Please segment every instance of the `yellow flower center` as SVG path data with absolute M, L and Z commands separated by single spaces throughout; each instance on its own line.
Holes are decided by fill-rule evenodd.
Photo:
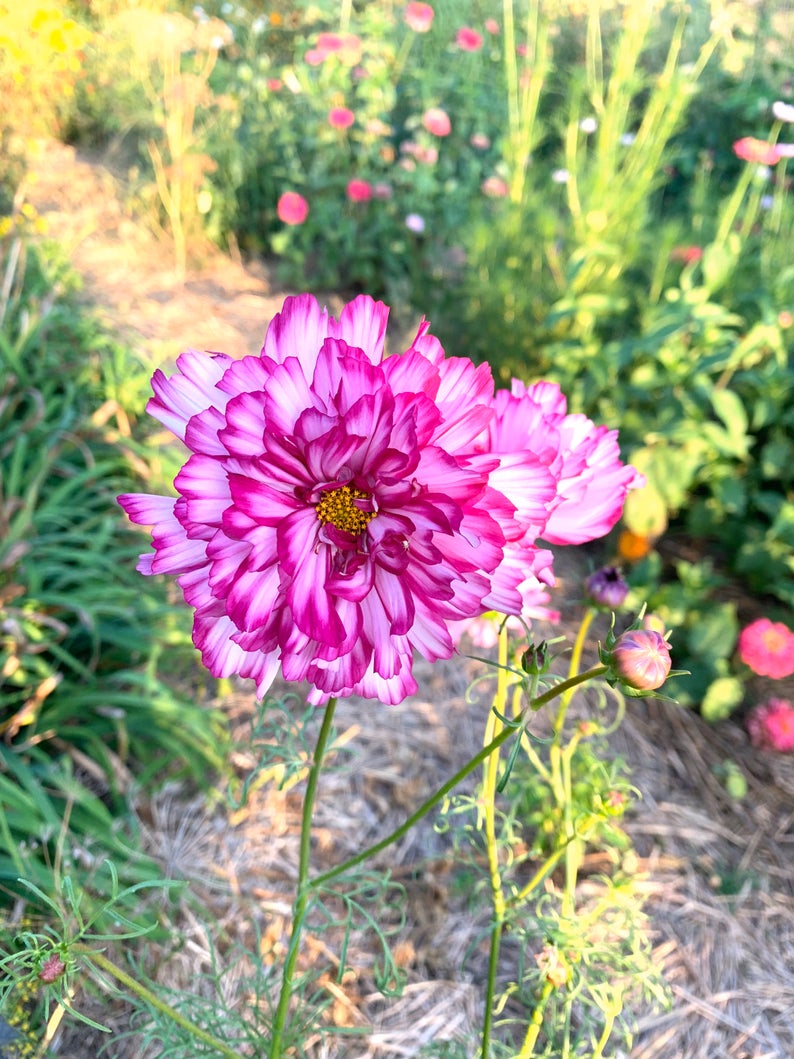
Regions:
M 375 511 L 365 511 L 354 505 L 354 500 L 369 499 L 369 494 L 354 486 L 346 485 L 327 491 L 316 505 L 317 518 L 324 524 L 331 522 L 337 529 L 356 535 L 361 533 L 375 515 Z

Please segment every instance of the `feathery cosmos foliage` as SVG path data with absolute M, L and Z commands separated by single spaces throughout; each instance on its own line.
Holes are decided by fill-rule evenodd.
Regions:
M 620 461 L 615 433 L 567 411 L 558 386 L 514 384 L 512 393 L 495 393 L 490 368 L 446 355 L 424 320 L 410 348 L 400 355 L 383 356 L 388 307 L 364 295 L 353 300 L 335 320 L 309 295 L 288 298 L 269 328 L 260 355 L 237 359 L 190 350 L 182 354 L 170 379 L 156 371 L 148 411 L 183 441 L 191 453 L 175 481 L 178 498 L 133 494 L 118 498 L 132 522 L 152 527 L 154 551 L 141 557 L 138 569 L 145 574 L 173 573 L 194 612 L 194 642 L 213 675 L 253 677 L 262 696 L 280 668 L 285 679 L 311 683 L 310 702 L 354 693 L 396 704 L 416 689 L 411 665 L 415 650 L 432 660 L 451 656 L 455 646 L 449 625 L 490 610 L 520 615 L 525 599 L 537 600 L 541 580 L 552 584 L 551 554 L 535 545 L 540 536 L 553 543 L 579 543 L 605 534 L 619 517 L 627 490 L 641 483 L 641 476 Z

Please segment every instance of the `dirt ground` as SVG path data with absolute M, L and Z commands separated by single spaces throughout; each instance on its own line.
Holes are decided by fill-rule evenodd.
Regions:
M 633 701 L 613 746 L 629 763 L 642 799 L 627 826 L 639 856 L 656 953 L 672 991 L 673 1007 L 663 1014 L 641 1015 L 631 1059 L 794 1059 L 794 762 L 753 751 L 739 723 L 707 727 L 696 715 L 659 700 Z M 41 146 L 27 185 L 27 198 L 47 221 L 49 237 L 59 240 L 84 283 L 84 296 L 115 333 L 143 349 L 155 364 L 171 361 L 187 345 L 239 355 L 258 351 L 268 322 L 284 299 L 264 266 L 244 264 L 215 252 L 183 279 L 173 274 L 168 251 L 123 206 L 116 181 L 99 160 L 79 157 L 71 148 L 50 142 Z M 395 709 L 354 702 L 339 704 L 338 727 L 355 750 L 355 767 L 324 777 L 316 821 L 319 854 L 333 864 L 393 828 L 479 745 L 486 708 L 465 700 L 472 667 L 457 660 L 443 666 L 423 666 L 420 694 Z M 390 852 L 388 864 L 412 886 L 401 954 L 410 984 L 401 998 L 386 1002 L 374 993 L 367 975 L 343 988 L 329 982 L 333 1017 L 365 1030 L 347 1050 L 326 1051 L 320 1043 L 312 1054 L 355 1059 L 416 1056 L 424 1043 L 475 1033 L 480 1013 L 477 967 L 460 972 L 471 927 L 449 895 L 438 839 L 430 824 Z M 290 885 L 295 876 L 299 801 L 296 794 L 262 787 L 235 817 L 169 788 L 141 810 L 151 848 L 175 874 L 187 875 L 226 931 L 256 918 L 275 955 L 283 948 L 288 922 Z M 183 949 L 161 973 L 170 984 L 189 981 L 211 959 L 202 926 L 186 908 L 179 926 Z M 569 621 L 565 600 L 575 600 L 586 561 L 581 549 L 558 558 L 558 604 Z M 733 759 L 747 778 L 748 795 L 733 802 L 717 778 L 721 763 Z M 62 1036 L 59 1053 L 72 1059 L 90 1059 L 97 1051 L 82 1029 Z M 249 690 L 237 689 L 227 704 L 242 739 L 254 704 Z M 101 1053 L 116 1059 L 147 1059 L 163 1053 L 118 1040 Z M 102 1013 L 123 1028 L 127 1014 L 111 1005 Z

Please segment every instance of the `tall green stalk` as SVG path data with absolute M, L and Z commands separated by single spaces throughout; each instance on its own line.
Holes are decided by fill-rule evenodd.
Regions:
M 290 942 L 283 969 L 281 992 L 272 1027 L 269 1055 L 270 1059 L 279 1059 L 284 1053 L 284 1034 L 292 993 L 293 979 L 299 953 L 301 936 L 309 904 L 309 899 L 313 886 L 309 879 L 312 819 L 318 783 L 324 756 L 332 729 L 336 698 L 331 698 L 326 706 L 308 779 L 302 814 L 298 877 L 293 912 Z

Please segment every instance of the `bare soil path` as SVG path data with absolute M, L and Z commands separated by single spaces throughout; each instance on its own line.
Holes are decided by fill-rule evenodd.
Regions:
M 648 700 L 631 704 L 613 748 L 630 762 L 643 801 L 627 826 L 638 852 L 657 951 L 674 994 L 672 1011 L 643 1019 L 630 1059 L 794 1059 L 794 780 L 787 765 L 754 752 L 735 722 L 712 728 L 671 704 Z M 28 196 L 84 281 L 84 295 L 115 333 L 148 352 L 154 364 L 169 361 L 187 345 L 239 355 L 258 351 L 268 322 L 283 301 L 264 267 L 242 265 L 217 252 L 183 280 L 173 273 L 168 252 L 123 207 L 114 178 L 103 165 L 57 143 L 43 143 L 29 180 Z M 402 998 L 384 1002 L 373 989 L 371 954 L 360 953 L 362 974 L 340 984 L 327 980 L 331 1020 L 364 1031 L 354 1043 L 328 1052 L 318 1043 L 314 1056 L 383 1059 L 415 1056 L 423 1044 L 472 1033 L 479 1022 L 479 959 L 465 963 L 464 956 L 474 923 L 450 893 L 449 865 L 430 826 L 391 851 L 388 863 L 408 889 L 408 921 L 397 947 L 409 984 Z M 350 741 L 355 767 L 325 777 L 317 819 L 318 856 L 334 864 L 376 836 L 388 833 L 477 747 L 487 706 L 471 705 L 464 696 L 472 671 L 456 660 L 445 666 L 423 667 L 421 694 L 396 709 L 352 702 L 340 705 L 338 729 Z M 150 847 L 174 873 L 189 878 L 227 937 L 247 934 L 255 921 L 274 958 L 283 954 L 297 839 L 299 801 L 295 790 L 278 792 L 271 787 L 259 789 L 235 817 L 169 789 L 145 809 Z M 178 927 L 184 945 L 158 972 L 167 984 L 190 983 L 212 963 L 205 930 L 188 909 Z M 559 557 L 560 601 L 575 600 L 584 557 L 579 552 Z M 716 776 L 727 758 L 738 762 L 750 789 L 742 802 L 731 801 Z M 227 706 L 243 739 L 254 703 L 249 691 L 238 690 Z M 161 1053 L 118 1041 L 102 1053 L 117 1059 L 152 1059 Z M 61 1054 L 88 1059 L 85 1031 L 63 1038 Z M 121 1009 L 117 1024 L 123 1029 L 128 1015 Z M 250 765 L 241 750 L 241 770 Z

